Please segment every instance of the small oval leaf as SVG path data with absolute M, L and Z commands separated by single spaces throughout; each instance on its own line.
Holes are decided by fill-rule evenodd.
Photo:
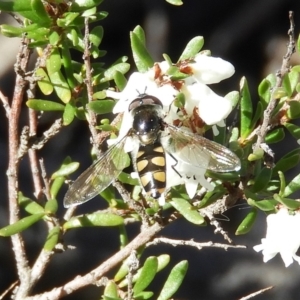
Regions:
M 56 198 L 59 191 L 63 185 L 65 181 L 65 177 L 63 176 L 59 176 L 55 178 L 51 185 L 50 190 L 50 194 L 51 198 Z
M 28 228 L 32 225 L 37 222 L 43 218 L 45 214 L 43 213 L 39 213 L 37 214 L 31 215 L 21 219 L 15 223 L 7 226 L 0 229 L 0 236 L 6 237 L 11 236 L 15 234 L 23 231 Z
M 72 218 L 63 225 L 63 227 L 65 230 L 73 228 L 87 227 L 102 226 L 117 226 L 121 225 L 125 222 L 124 221 L 122 217 L 111 213 L 92 213 L 94 214 L 83 215 L 85 216 L 74 217 Z
M 154 65 L 154 62 L 146 48 L 143 42 L 139 38 L 137 34 L 133 32 L 130 33 L 131 46 L 133 54 L 133 57 L 137 68 L 139 72 L 145 72 Z
M 272 169 L 266 167 L 261 170 L 261 172 L 255 177 L 254 182 L 254 184 L 251 189 L 252 193 L 256 193 L 265 189 L 267 186 L 271 178 L 272 174 Z
M 148 257 L 145 262 L 141 270 L 140 276 L 137 279 L 133 289 L 134 295 L 136 295 L 142 292 L 151 283 L 154 278 L 156 274 L 158 265 L 158 261 L 156 257 Z
M 115 101 L 111 100 L 96 100 L 88 103 L 88 107 L 94 112 L 98 114 L 102 114 L 111 113 L 115 105 Z
M 41 77 L 41 79 L 37 81 L 37 83 L 40 89 L 44 95 L 50 95 L 53 91 L 54 89 L 46 72 L 43 68 L 40 68 L 36 70 L 35 74 L 37 77 Z
M 59 103 L 51 101 L 38 99 L 31 99 L 26 102 L 26 105 L 30 108 L 39 111 L 63 111 L 65 107 L 65 106 Z
M 60 228 L 61 227 L 57 226 L 53 228 L 49 231 L 49 232 L 45 243 L 43 248 L 48 251 L 52 251 L 57 244 L 59 239 L 60 232 Z
M 170 203 L 176 210 L 182 214 L 184 218 L 185 218 L 192 223 L 196 224 L 197 225 L 201 225 L 205 223 L 205 221 L 204 219 L 200 214 L 188 201 L 181 198 L 172 198 L 172 202 L 171 200 Z
M 251 131 L 251 125 L 253 110 L 251 97 L 247 81 L 245 77 L 243 77 L 240 82 L 241 98 L 240 104 L 241 118 L 241 128 L 240 133 L 241 131 L 241 136 L 243 139 L 247 138 L 247 137 Z
M 285 188 L 282 196 L 285 197 L 286 197 L 299 190 L 300 190 L 300 174 L 296 175 Z
M 18 197 L 18 202 L 21 207 L 27 212 L 30 214 L 35 214 L 44 213 L 44 208 L 39 204 L 35 201 L 29 198 L 24 196 L 21 192 L 19 192 Z
M 79 163 L 77 162 L 71 162 L 67 164 L 63 164 L 60 169 L 52 174 L 51 179 L 54 179 L 61 176 L 67 176 L 71 174 L 76 171 L 79 167 Z
M 300 202 L 293 199 L 285 198 L 281 197 L 277 194 L 273 194 L 275 195 L 273 196 L 275 200 L 287 207 L 287 208 L 292 210 L 296 210 L 300 208 Z
M 204 40 L 203 36 L 196 36 L 191 40 L 189 41 L 180 57 L 178 61 L 181 61 L 192 58 L 197 55 L 202 48 L 204 44 Z
M 188 261 L 184 260 L 179 263 L 171 270 L 170 274 L 167 279 L 157 300 L 167 300 L 171 298 L 178 289 L 180 286 L 186 274 L 188 267 Z
M 248 233 L 252 228 L 255 222 L 257 215 L 257 210 L 256 208 L 252 208 L 251 210 L 244 219 L 241 223 L 237 229 L 235 233 L 236 235 L 240 235 Z
M 45 206 L 45 210 L 46 214 L 55 214 L 57 212 L 58 208 L 58 203 L 56 199 L 51 199 L 47 201 Z

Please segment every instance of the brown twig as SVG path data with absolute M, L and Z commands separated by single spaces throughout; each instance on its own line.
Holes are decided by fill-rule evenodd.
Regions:
M 2 101 L 3 105 L 4 108 L 6 112 L 6 116 L 9 117 L 10 113 L 10 107 L 8 98 L 0 91 L 0 100 Z
M 53 290 L 37 295 L 30 297 L 23 298 L 23 300 L 56 300 L 77 290 L 86 286 L 97 283 L 106 273 L 119 264 L 130 255 L 132 251 L 136 250 L 151 240 L 162 228 L 158 223 L 156 223 L 150 227 L 149 227 L 144 230 L 125 247 L 115 254 L 109 258 L 104 262 L 93 270 L 82 276 L 77 276 L 72 280 L 62 286 L 54 288 Z
M 23 76 L 27 67 L 30 55 L 30 51 L 28 46 L 29 42 L 26 38 L 23 38 L 21 46 L 17 57 L 17 61 L 15 65 L 16 77 L 15 87 L 10 110 L 8 121 L 9 151 L 9 161 L 7 173 L 8 181 L 9 212 L 10 210 L 9 221 L 11 225 L 19 220 L 18 191 L 18 175 L 19 171 L 18 167 L 19 163 L 18 155 L 19 143 L 19 130 L 18 125 L 21 109 L 21 107 L 27 84 Z M 16 295 L 16 299 L 25 298 L 30 288 L 30 272 L 25 250 L 23 240 L 20 234 L 16 234 L 11 237 L 13 246 L 13 250 L 15 257 L 17 270 L 20 281 L 20 286 Z
M 93 93 L 92 76 L 92 72 L 90 56 L 90 52 L 89 31 L 89 19 L 87 16 L 85 19 L 85 28 L 84 45 L 85 45 L 83 58 L 85 66 L 86 72 L 85 85 L 86 83 L 88 102 L 92 102 L 93 100 Z M 99 147 L 98 138 L 98 133 L 96 129 L 97 121 L 97 119 L 95 113 L 88 108 L 87 107 L 88 115 L 88 121 L 89 127 L 92 137 L 92 142 L 95 149 L 98 153 L 97 152 L 98 156 L 99 154 L 98 145 Z
M 159 237 L 148 243 L 146 244 L 147 248 L 148 246 L 157 245 L 161 243 L 168 244 L 175 247 L 178 246 L 187 246 L 194 247 L 200 250 L 203 248 L 211 247 L 212 248 L 221 248 L 225 250 L 229 250 L 227 249 L 232 248 L 246 249 L 246 246 L 242 245 L 234 245 L 217 243 L 209 242 L 202 243 L 196 242 L 192 240 L 178 240 L 161 237 Z
M 40 175 L 39 164 L 39 159 L 37 153 L 37 151 L 33 149 L 29 149 L 28 152 L 30 165 L 32 176 L 34 187 L 34 194 L 36 198 L 37 199 L 41 199 L 39 198 L 43 196 L 43 186 L 42 179 Z M 37 132 L 37 114 L 35 110 L 29 109 L 29 136 L 36 136 Z
M 294 15 L 293 10 L 289 12 L 290 27 L 288 32 L 289 38 L 289 42 L 287 47 L 287 51 L 283 59 L 280 71 L 277 72 L 276 77 L 277 78 L 275 86 L 271 94 L 271 98 L 269 103 L 264 113 L 263 121 L 257 132 L 257 140 L 254 151 L 259 148 L 264 141 L 266 135 L 268 131 L 268 127 L 271 122 L 271 116 L 277 104 L 278 100 L 276 95 L 277 93 L 277 89 L 282 86 L 284 76 L 288 73 L 289 69 L 289 62 L 292 56 L 295 51 L 295 38 L 294 27 L 295 29 L 294 20 Z
M 258 291 L 250 294 L 246 296 L 239 299 L 240 300 L 248 300 L 253 298 L 264 293 L 265 292 L 270 290 L 273 289 L 273 286 L 272 286 L 265 288 Z

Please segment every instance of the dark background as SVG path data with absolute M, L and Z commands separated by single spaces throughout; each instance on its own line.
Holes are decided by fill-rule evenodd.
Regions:
M 221 0 L 184 1 L 184 5 L 180 7 L 171 6 L 162 0 L 135 0 L 129 1 L 105 0 L 99 9 L 109 11 L 109 16 L 102 23 L 105 33 L 101 49 L 108 50 L 108 55 L 102 59 L 108 65 L 124 54 L 131 58 L 129 33 L 136 25 L 140 25 L 145 29 L 149 49 L 155 60 L 162 61 L 161 53 L 167 53 L 175 62 L 188 42 L 193 36 L 202 35 L 205 39 L 205 49 L 210 49 L 213 55 L 229 61 L 236 67 L 236 74 L 231 78 L 211 88 L 223 95 L 233 90 L 238 90 L 240 78 L 246 75 L 252 92 L 253 102 L 257 101 L 257 86 L 263 77 L 279 68 L 288 38 L 286 34 L 289 28 L 288 11 L 295 10 L 296 36 L 300 27 L 300 1 L 282 0 L 255 0 L 249 1 Z M 189 270 L 181 288 L 176 295 L 176 299 L 215 299 L 219 300 L 238 299 L 261 288 L 275 286 L 273 290 L 255 298 L 280 300 L 299 299 L 300 291 L 300 269 L 296 262 L 286 269 L 279 256 L 264 265 L 262 255 L 253 251 L 252 246 L 258 244 L 265 233 L 265 217 L 261 212 L 259 219 L 251 233 L 245 236 L 233 236 L 236 228 L 248 211 L 246 206 L 231 208 L 225 215 L 230 221 L 221 221 L 236 244 L 247 244 L 248 250 L 225 250 L 209 248 L 200 251 L 186 247 L 156 246 L 148 249 L 143 257 L 165 253 L 170 253 L 172 258 L 169 267 L 160 274 L 152 287 L 156 290 L 160 290 L 166 277 L 172 266 L 184 259 L 188 259 L 190 264 Z M 55 255 L 36 292 L 48 290 L 92 269 L 118 250 L 118 230 L 109 228 L 90 228 L 74 230 L 66 234 L 65 242 L 77 246 L 76 250 Z M 75 124 L 63 129 L 61 133 L 49 142 L 40 154 L 45 160 L 48 175 L 57 169 L 66 155 L 71 155 L 72 159 L 81 162 L 80 173 L 91 163 L 89 152 L 90 147 L 88 130 L 85 122 L 76 122 Z M 182 219 L 163 230 L 162 235 L 178 239 L 193 239 L 200 242 L 212 241 L 217 242 L 224 242 L 221 236 L 214 234 L 214 228 L 193 226 Z M 0 88 L 7 96 L 11 95 L 14 82 L 12 68 L 17 50 L 18 41 L 0 38 Z M 4 108 L 0 110 L 0 184 L 1 198 L 0 225 L 4 227 L 8 223 L 6 178 L 7 160 L 7 126 Z M 9 239 L 0 238 L 0 291 L 4 291 L 17 277 Z M 38 224 L 25 232 L 26 245 L 31 261 L 35 259 L 45 239 L 45 228 Z M 21 163 L 20 187 L 24 194 L 32 197 L 32 186 L 31 177 L 27 175 L 29 162 L 25 159 Z M 88 287 L 64 299 L 100 299 L 101 292 L 95 287 Z M 95 211 L 104 206 L 100 199 L 95 199 L 78 208 L 77 214 Z M 297 145 L 293 140 L 287 139 L 283 146 L 275 150 L 277 159 Z M 56 115 L 45 114 L 41 119 L 40 132 L 48 128 Z M 139 228 L 133 224 L 130 228 L 130 236 L 134 237 Z M 27 116 L 22 115 L 22 124 L 26 124 Z M 59 214 L 63 215 L 64 210 L 61 206 Z M 1 15 L 0 22 L 3 23 L 5 16 Z M 293 177 L 297 170 L 288 175 Z M 60 194 L 61 201 L 65 191 Z

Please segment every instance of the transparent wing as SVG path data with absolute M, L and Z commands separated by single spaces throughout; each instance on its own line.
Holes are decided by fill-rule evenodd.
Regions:
M 193 133 L 175 126 L 168 124 L 166 127 L 166 131 L 162 137 L 162 142 L 164 147 L 167 152 L 186 163 L 196 167 L 203 168 L 216 172 L 226 172 L 235 171 L 240 169 L 240 160 L 233 152 L 224 146 Z
M 124 145 L 126 141 L 126 136 L 114 145 L 109 148 L 99 159 L 78 177 L 72 185 L 71 185 L 64 198 L 64 206 L 68 207 L 81 204 L 95 197 L 98 193 L 102 191 L 112 183 L 119 175 L 124 168 L 128 166 L 129 162 L 128 154 L 124 150 Z

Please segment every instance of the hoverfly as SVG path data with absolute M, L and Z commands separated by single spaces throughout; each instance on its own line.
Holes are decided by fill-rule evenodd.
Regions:
M 142 94 L 130 103 L 129 108 L 132 118 L 132 127 L 122 139 L 112 146 L 92 165 L 76 179 L 67 192 L 64 198 L 64 206 L 68 207 L 81 204 L 93 198 L 116 180 L 126 165 L 124 158 L 125 151 L 124 148 L 127 138 L 130 137 L 138 145 L 131 153 L 132 161 L 139 176 L 140 183 L 147 195 L 157 199 L 166 191 L 166 153 L 177 158 L 183 162 L 194 167 L 200 168 L 204 169 L 202 156 L 209 157 L 208 165 L 204 168 L 216 172 L 226 172 L 235 171 L 240 169 L 240 160 L 234 153 L 227 148 L 219 144 L 209 140 L 201 136 L 164 122 L 163 117 L 163 106 L 160 100 L 153 96 L 146 94 Z M 174 166 L 176 170 L 176 163 Z

